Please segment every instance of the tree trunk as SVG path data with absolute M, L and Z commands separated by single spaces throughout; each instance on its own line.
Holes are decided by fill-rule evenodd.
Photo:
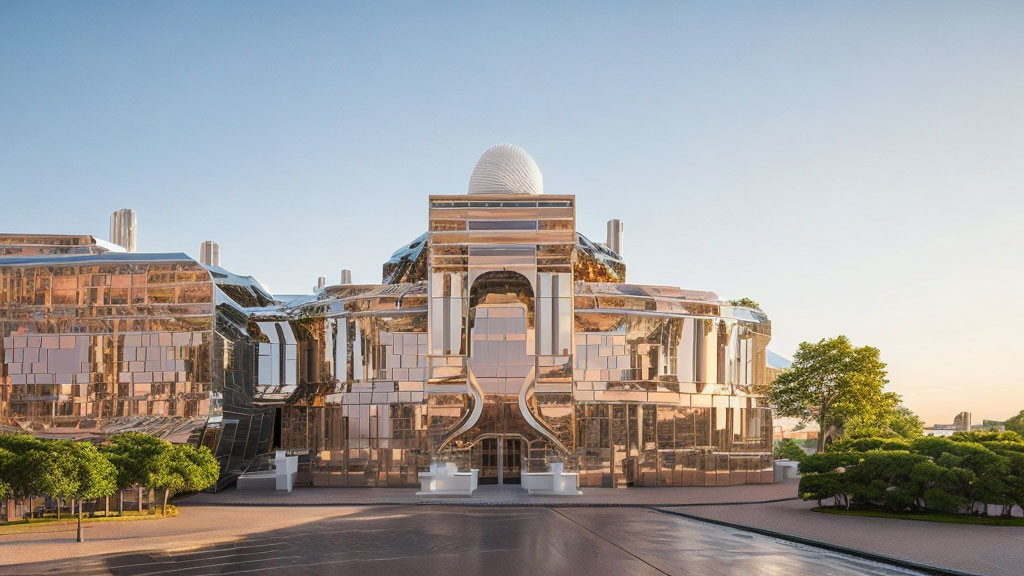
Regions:
M 83 499 L 79 498 L 78 501 L 78 511 L 77 534 L 77 542 L 84 542 L 83 527 L 82 507 Z
M 818 418 L 819 432 L 816 445 L 818 453 L 823 453 L 825 446 L 825 433 L 826 435 L 825 422 L 826 411 L 823 406 Z
M 163 501 L 163 506 L 161 510 L 161 516 L 166 516 L 166 507 L 168 502 L 169 494 L 169 489 L 165 488 L 164 490 Z
M 143 512 L 143 490 L 142 486 L 138 486 L 138 512 L 141 516 Z
M 105 497 L 105 502 L 104 517 L 108 517 L 110 515 L 109 496 L 110 495 L 106 496 Z
M 33 503 L 33 499 L 32 495 L 29 495 L 28 499 L 29 515 L 29 520 L 33 519 L 34 517 Z
M 119 490 L 118 493 L 119 498 L 118 499 L 118 512 L 119 516 L 123 516 L 124 492 L 123 490 Z
M 61 510 L 63 501 L 61 498 L 57 498 L 56 501 L 56 516 L 59 521 L 61 518 Z

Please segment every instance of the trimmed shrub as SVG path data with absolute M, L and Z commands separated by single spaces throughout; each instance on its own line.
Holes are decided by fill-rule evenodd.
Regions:
M 861 460 L 863 455 L 859 453 L 849 452 L 826 452 L 810 455 L 800 462 L 798 469 L 801 474 L 829 473 L 834 471 L 839 468 L 842 468 L 856 464 Z
M 807 457 L 807 453 L 802 449 L 798 443 L 791 439 L 786 438 L 781 440 L 774 445 L 774 458 L 781 460 L 793 460 L 799 462 Z
M 953 514 L 960 513 L 969 503 L 968 499 L 955 495 L 951 494 L 939 488 L 930 488 L 924 492 L 924 501 L 926 509 Z
M 863 454 L 861 462 L 846 471 L 846 485 L 849 490 L 852 505 L 859 506 L 876 505 L 895 511 L 915 510 L 920 508 L 927 482 L 915 475 L 915 467 L 929 460 L 927 456 L 901 451 L 871 451 Z
M 951 437 L 922 437 L 912 441 L 878 438 L 845 439 L 834 443 L 829 452 L 811 456 L 801 463 L 800 470 L 806 480 L 802 479 L 800 493 L 806 499 L 823 499 L 835 497 L 837 502 L 849 506 L 876 506 L 899 512 L 925 509 L 951 513 L 978 512 L 987 514 L 987 504 L 1003 505 L 1003 514 L 1010 514 L 1013 506 L 1024 504 L 1024 444 L 1016 433 L 971 432 L 955 434 Z
M 1003 432 L 983 430 L 977 431 L 963 432 L 955 432 L 949 439 L 959 442 L 988 442 L 995 441 L 1018 442 L 1024 442 L 1024 437 L 1016 432 L 1009 430 Z
M 863 437 L 865 438 L 841 439 L 836 441 L 831 444 L 828 449 L 829 452 L 865 452 L 873 450 L 909 450 L 911 444 L 909 440 L 900 438 Z
M 801 475 L 798 491 L 803 500 L 818 500 L 819 507 L 824 499 L 837 498 L 837 503 L 841 502 L 846 503 L 846 491 L 843 486 L 843 474 L 835 472 L 821 473 Z

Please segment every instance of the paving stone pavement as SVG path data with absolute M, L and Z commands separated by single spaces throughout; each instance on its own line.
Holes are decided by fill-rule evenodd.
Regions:
M 953 573 L 1005 576 L 1024 574 L 1024 527 L 1007 527 L 947 524 L 878 518 L 834 516 L 812 512 L 815 503 L 795 500 L 796 481 L 772 485 L 696 488 L 586 489 L 581 497 L 531 497 L 517 487 L 483 486 L 472 499 L 419 499 L 412 490 L 351 488 L 297 489 L 292 493 L 229 490 L 216 494 L 201 494 L 176 502 L 183 508 L 181 516 L 164 521 L 89 525 L 86 545 L 65 545 L 73 535 L 73 525 L 54 529 L 54 533 L 17 534 L 0 538 L 0 564 L 63 558 L 125 552 L 131 550 L 163 550 L 189 542 L 186 548 L 250 537 L 253 532 L 287 529 L 292 526 L 371 514 L 385 518 L 435 510 L 444 515 L 457 508 L 423 507 L 423 503 L 473 505 L 479 510 L 461 509 L 460 514 L 484 514 L 484 508 L 515 507 L 505 511 L 491 509 L 487 514 L 523 515 L 527 510 L 560 509 L 562 514 L 628 514 L 634 514 L 623 507 L 648 508 L 635 514 L 659 512 L 747 528 L 798 542 L 797 549 L 815 543 L 874 557 L 883 557 Z M 609 518 L 596 523 L 592 529 L 599 530 Z M 831 569 L 812 573 L 831 574 Z M 0 574 L 13 572 L 0 568 Z
M 1024 572 L 1024 527 L 953 524 L 881 518 L 830 515 L 811 511 L 817 503 L 796 500 L 775 503 L 727 506 L 664 507 L 663 509 L 695 518 L 762 530 L 783 536 L 809 540 L 841 548 L 965 573 L 999 576 L 1021 576 Z
M 412 505 L 408 506 L 311 506 L 228 508 L 217 506 L 191 506 L 181 516 L 164 521 L 98 524 L 90 527 L 86 543 L 71 543 L 75 533 L 22 535 L 9 545 L 0 537 L 0 575 L 89 576 L 252 576 L 258 574 L 278 576 L 396 576 L 421 574 L 515 576 L 596 574 L 671 576 L 919 576 L 923 574 L 864 559 L 665 514 L 650 508 L 445 507 Z M 112 524 L 139 524 L 131 528 Z
M 702 504 L 728 504 L 775 501 L 796 498 L 798 482 L 794 479 L 782 483 L 715 487 L 668 487 L 619 489 L 611 488 L 584 488 L 582 496 L 531 496 L 517 485 L 481 485 L 471 498 L 454 498 L 418 497 L 414 488 L 295 488 L 292 493 L 260 490 L 241 491 L 231 488 L 214 494 L 204 493 L 176 501 L 176 505 L 235 506 L 349 506 L 430 504 L 436 505 L 569 507 L 574 506 L 686 506 Z

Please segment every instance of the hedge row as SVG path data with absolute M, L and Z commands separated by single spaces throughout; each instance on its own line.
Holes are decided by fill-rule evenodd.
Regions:
M 1024 438 L 1014 432 L 968 432 L 955 434 L 950 438 L 924 437 L 913 440 L 881 438 L 865 438 L 837 441 L 826 452 L 809 456 L 800 463 L 801 478 L 799 491 L 803 500 L 835 499 L 835 504 L 849 507 L 882 507 L 896 512 L 930 511 L 950 513 L 987 513 L 987 504 L 1001 505 L 1003 514 L 1009 515 L 1013 505 L 1024 507 Z

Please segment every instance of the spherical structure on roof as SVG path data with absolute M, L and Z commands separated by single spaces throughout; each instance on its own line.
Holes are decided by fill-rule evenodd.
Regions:
M 514 194 L 537 195 L 543 194 L 543 176 L 533 158 L 523 148 L 510 144 L 499 144 L 485 151 L 477 162 L 469 181 L 468 194 Z

